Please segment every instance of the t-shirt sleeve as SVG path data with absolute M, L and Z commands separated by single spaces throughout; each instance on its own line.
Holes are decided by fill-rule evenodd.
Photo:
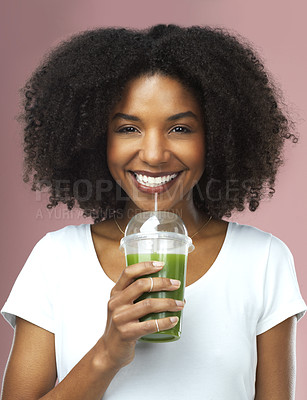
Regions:
M 48 233 L 36 244 L 16 280 L 8 298 L 1 311 L 2 315 L 10 324 L 14 329 L 16 322 L 16 316 L 20 317 L 36 325 L 54 333 L 54 323 L 52 301 L 52 281 L 50 271 L 50 245 Z
M 263 333 L 288 318 L 295 315 L 299 321 L 306 312 L 306 305 L 301 295 L 297 279 L 294 263 L 293 255 L 285 243 L 276 237 L 272 235 L 266 269 L 263 289 L 262 310 L 261 314 L 258 320 L 256 331 L 256 335 Z

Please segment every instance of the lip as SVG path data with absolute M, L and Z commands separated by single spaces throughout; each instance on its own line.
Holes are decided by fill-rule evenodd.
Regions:
M 138 182 L 133 172 L 132 171 L 128 171 L 130 175 L 135 186 L 141 191 L 145 193 L 150 194 L 161 193 L 167 191 L 177 180 L 183 171 L 179 171 L 177 176 L 172 180 L 166 183 L 156 187 L 148 187 Z M 167 175 L 171 175 L 175 172 L 171 173 L 167 173 Z M 160 176 L 166 176 L 164 175 L 157 175 Z M 152 176 L 154 175 L 150 175 L 148 176 Z M 135 172 L 138 173 L 140 172 Z

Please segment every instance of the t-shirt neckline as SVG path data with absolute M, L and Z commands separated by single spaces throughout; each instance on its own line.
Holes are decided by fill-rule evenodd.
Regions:
M 221 248 L 216 258 L 211 266 L 208 271 L 204 274 L 197 280 L 190 285 L 186 286 L 185 290 L 189 290 L 190 287 L 194 287 L 206 280 L 212 275 L 216 269 L 218 265 L 224 257 L 229 247 L 233 231 L 234 226 L 238 223 L 229 221 L 227 228 L 225 237 Z M 97 256 L 92 236 L 91 231 L 91 224 L 85 224 L 86 230 L 86 236 L 89 247 L 90 253 L 95 263 L 95 268 L 99 268 L 104 277 L 114 286 L 115 282 L 108 276 L 102 267 Z

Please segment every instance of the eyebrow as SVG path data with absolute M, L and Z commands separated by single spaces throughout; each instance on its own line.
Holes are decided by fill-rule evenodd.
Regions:
M 189 117 L 193 118 L 198 121 L 198 117 L 191 111 L 186 111 L 188 112 L 184 112 L 173 115 L 167 118 L 167 121 L 174 121 L 182 118 Z M 139 121 L 141 120 L 137 117 L 132 115 L 121 113 L 117 113 L 113 116 L 112 121 L 118 118 L 124 119 L 132 121 Z

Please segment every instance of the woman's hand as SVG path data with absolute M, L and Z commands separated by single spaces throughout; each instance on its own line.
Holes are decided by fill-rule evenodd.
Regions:
M 116 370 L 130 363 L 134 359 L 135 346 L 137 339 L 147 334 L 153 333 L 157 331 L 157 326 L 155 320 L 139 322 L 140 318 L 150 313 L 154 313 L 168 311 L 179 311 L 183 309 L 183 302 L 165 298 L 157 298 L 147 299 L 134 303 L 134 301 L 144 293 L 149 292 L 152 286 L 152 291 L 170 291 L 177 290 L 180 285 L 180 281 L 157 277 L 152 278 L 153 282 L 153 287 L 150 278 L 145 278 L 135 279 L 143 276 L 154 273 L 162 269 L 164 265 L 154 266 L 154 262 L 142 262 L 126 267 L 123 271 L 119 279 L 113 288 L 110 295 L 110 299 L 108 303 L 108 314 L 105 332 L 101 339 L 106 350 L 110 361 Z M 158 319 L 159 330 L 166 330 L 175 326 L 178 321 L 178 317 L 171 317 Z

